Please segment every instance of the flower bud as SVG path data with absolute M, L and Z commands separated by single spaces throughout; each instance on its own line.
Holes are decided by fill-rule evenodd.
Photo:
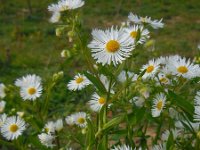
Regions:
M 61 57 L 64 58 L 72 56 L 71 55 L 70 51 L 68 50 L 63 50 L 61 53 Z
M 56 36 L 59 36 L 57 37 L 61 36 L 62 33 L 64 29 L 64 27 L 59 27 L 57 28 L 56 29 Z

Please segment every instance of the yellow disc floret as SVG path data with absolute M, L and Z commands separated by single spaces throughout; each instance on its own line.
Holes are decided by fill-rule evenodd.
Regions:
M 109 40 L 111 41 L 107 42 L 106 47 L 107 51 L 113 53 L 119 50 L 120 46 L 119 42 L 115 40 Z
M 158 110 L 161 110 L 163 105 L 163 103 L 161 99 L 157 104 L 156 106 Z
M 105 104 L 105 99 L 102 97 L 101 96 L 98 100 L 99 104 L 103 104 L 101 105 Z
M 147 67 L 146 71 L 147 73 L 151 73 L 154 69 L 154 66 L 151 65 Z
M 131 37 L 135 39 L 137 36 L 137 31 L 132 31 L 130 34 Z
M 36 93 L 36 89 L 33 87 L 32 87 L 28 89 L 28 93 L 31 95 L 35 94 Z
M 82 77 L 78 77 L 80 78 L 75 79 L 76 83 L 79 84 L 82 82 L 83 82 L 84 79 Z
M 18 130 L 18 126 L 16 124 L 12 124 L 9 129 L 10 131 L 14 133 L 15 132 Z
M 84 124 L 85 123 L 85 119 L 81 117 L 77 119 L 77 122 L 80 124 Z
M 187 73 L 188 72 L 188 68 L 185 66 L 179 66 L 177 69 L 177 71 L 183 74 Z

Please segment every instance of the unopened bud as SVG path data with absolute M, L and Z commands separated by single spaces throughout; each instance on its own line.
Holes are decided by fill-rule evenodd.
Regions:
M 57 37 L 61 36 L 62 33 L 64 29 L 64 27 L 59 27 L 57 28 L 56 29 L 56 36 L 59 36 Z
M 70 51 L 68 50 L 62 50 L 61 55 L 62 58 L 70 57 L 71 55 Z

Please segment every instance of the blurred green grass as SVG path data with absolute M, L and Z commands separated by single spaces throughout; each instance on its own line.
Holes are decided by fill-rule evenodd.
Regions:
M 63 61 L 60 57 L 60 51 L 68 46 L 67 39 L 62 39 L 55 36 L 55 25 L 49 23 L 48 20 L 51 14 L 47 10 L 48 5 L 57 1 L 53 0 L 31 0 L 32 12 L 31 14 L 27 2 L 29 0 L 1 0 L 0 3 L 0 64 L 0 81 L 3 82 L 13 83 L 16 78 L 29 73 L 35 73 L 43 77 L 47 77 L 62 69 L 66 74 L 70 74 L 70 68 L 78 65 L 72 61 L 71 61 L 64 67 L 60 65 Z M 188 1 L 184 0 L 109 0 L 86 0 L 85 5 L 82 9 L 84 23 L 89 32 L 93 28 L 104 28 L 112 26 L 113 24 L 120 25 L 121 22 L 126 20 L 130 11 L 142 16 L 150 16 L 155 19 L 164 18 L 165 28 L 160 30 L 151 36 L 156 40 L 154 56 L 174 54 L 179 54 L 183 56 L 192 57 L 197 53 L 197 45 L 200 40 L 200 0 L 192 0 Z M 143 62 L 147 62 L 145 57 Z M 78 71 L 79 66 L 77 66 Z

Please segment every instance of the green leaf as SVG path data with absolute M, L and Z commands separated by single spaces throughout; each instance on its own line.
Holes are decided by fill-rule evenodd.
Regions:
M 93 125 L 91 121 L 92 120 L 87 119 L 87 125 L 88 125 L 86 137 L 86 144 L 88 149 L 93 149 L 91 148 L 92 146 L 93 144 L 94 146 L 95 140 L 95 133 Z
M 109 130 L 109 129 L 114 127 L 115 126 L 119 124 L 125 119 L 125 115 L 124 114 L 119 116 L 118 116 L 109 121 L 103 126 L 103 130 L 106 131 L 104 130 Z
M 192 104 L 188 101 L 180 96 L 176 94 L 172 91 L 168 91 L 170 98 L 170 99 L 174 100 L 172 102 L 184 111 L 190 120 L 192 120 L 193 112 L 194 112 L 194 108 Z
M 145 108 L 143 107 L 144 108 L 136 109 L 135 112 L 128 114 L 128 116 L 127 120 L 130 125 L 134 125 L 139 123 L 140 122 L 141 122 L 144 117 L 145 113 Z
M 173 134 L 171 131 L 167 141 L 166 146 L 167 150 L 169 150 L 173 147 L 174 143 Z
M 91 74 L 87 72 L 84 72 L 84 74 L 94 85 L 99 91 L 103 93 L 107 93 L 107 91 L 102 82 L 96 78 L 96 77 Z
M 98 69 L 100 73 L 104 74 L 106 76 L 110 77 L 115 78 L 115 77 L 111 71 L 112 70 L 110 70 L 105 66 L 100 66 Z

